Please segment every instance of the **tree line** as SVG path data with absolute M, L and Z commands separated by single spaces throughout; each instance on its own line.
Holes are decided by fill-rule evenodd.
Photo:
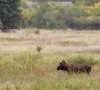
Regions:
M 51 29 L 64 29 L 69 28 L 82 30 L 83 29 L 92 29 L 92 30 L 96 29 L 100 29 L 100 4 L 99 0 L 66 0 L 68 1 L 72 1 L 74 4 L 74 6 L 69 6 L 71 7 L 64 6 L 60 4 L 53 3 L 49 4 L 45 2 L 49 0 L 37 0 L 43 2 L 39 2 L 39 5 L 31 6 L 34 8 L 29 8 L 29 7 L 24 0 L 22 3 L 20 0 L 14 0 L 16 1 L 11 0 L 7 1 L 5 0 L 1 0 L 0 3 L 0 15 L 1 27 L 10 28 L 34 28 Z M 52 1 L 56 1 L 58 0 L 54 0 Z
M 0 26 L 6 28 L 4 29 L 11 28 L 18 28 L 20 24 L 19 22 L 21 22 L 21 10 L 19 8 L 20 4 L 20 0 L 0 0 L 0 19 L 1 25 Z

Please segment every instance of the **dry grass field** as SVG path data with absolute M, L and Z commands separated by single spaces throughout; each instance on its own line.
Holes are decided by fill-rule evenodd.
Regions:
M 0 90 L 100 90 L 100 31 L 95 31 L 87 30 L 89 31 L 81 30 L 83 31 L 73 30 L 49 30 L 29 29 L 24 29 L 20 31 L 22 32 L 20 33 L 0 33 Z M 69 62 L 84 63 L 90 64 L 92 67 L 91 75 L 81 74 L 76 75 L 76 74 L 69 75 L 65 72 L 59 71 L 56 70 L 56 68 L 63 59 L 64 59 Z M 39 52 L 39 48 L 41 48 L 41 52 Z
M 38 46 L 43 46 L 44 48 L 43 47 L 43 52 L 49 53 L 56 52 L 66 52 L 64 53 L 69 52 L 99 52 L 100 48 L 100 31 L 74 31 L 68 30 L 70 31 L 58 30 L 60 31 L 56 30 L 51 30 L 53 31 L 47 30 L 39 30 L 39 33 L 41 34 L 35 34 L 35 33 L 38 29 L 30 29 L 26 30 L 22 30 L 22 33 L 18 34 L 10 33 L 0 33 L 0 53 L 3 54 L 7 54 L 14 53 L 25 50 L 34 50 L 38 44 Z

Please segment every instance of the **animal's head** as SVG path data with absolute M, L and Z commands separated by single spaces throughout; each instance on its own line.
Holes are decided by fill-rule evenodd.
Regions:
M 65 64 L 67 62 L 64 60 L 59 64 Z
M 63 60 L 64 61 L 60 62 L 58 68 L 57 66 L 57 70 L 65 70 L 65 66 L 66 62 Z

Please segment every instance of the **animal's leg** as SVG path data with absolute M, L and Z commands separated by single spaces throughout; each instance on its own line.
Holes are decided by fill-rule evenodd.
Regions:
M 86 73 L 89 75 L 91 71 L 91 68 L 90 68 L 86 70 Z

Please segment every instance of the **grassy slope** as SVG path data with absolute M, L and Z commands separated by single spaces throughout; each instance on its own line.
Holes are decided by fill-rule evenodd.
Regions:
M 33 29 L 34 30 L 22 30 L 21 34 L 1 33 L 0 34 L 0 90 L 99 90 L 100 88 L 100 56 L 99 51 L 100 47 L 100 31 L 55 31 L 57 30 L 53 31 L 46 30 L 48 31 L 42 30 L 41 29 L 40 34 L 35 34 L 37 30 Z M 91 75 L 81 74 L 78 75 L 74 74 L 69 76 L 66 72 L 58 71 L 57 72 L 56 68 L 63 59 L 64 59 L 69 62 L 84 63 L 90 64 L 92 66 L 92 70 Z M 43 46 L 42 52 L 38 53 L 36 49 L 38 44 L 38 46 Z

